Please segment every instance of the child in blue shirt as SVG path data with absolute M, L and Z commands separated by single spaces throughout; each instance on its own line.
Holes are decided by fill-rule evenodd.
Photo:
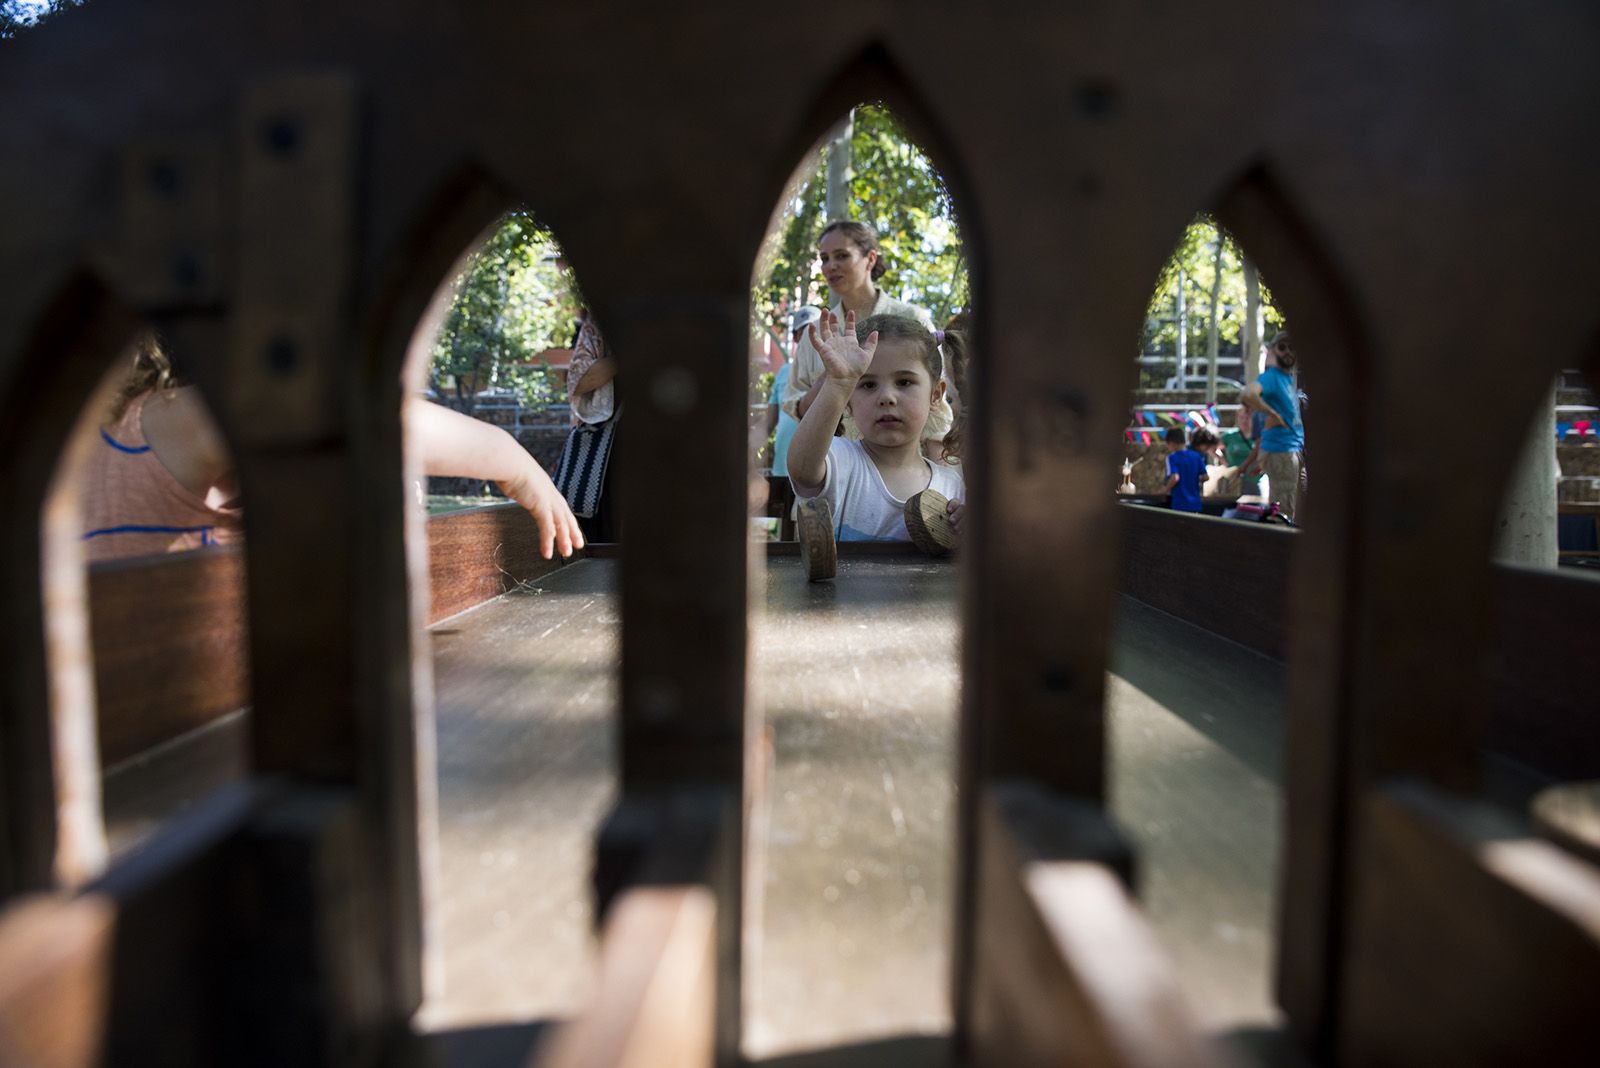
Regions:
M 1197 513 L 1202 509 L 1203 487 L 1208 477 L 1207 456 L 1215 450 L 1218 440 L 1215 434 L 1204 428 L 1197 429 L 1185 447 L 1185 431 L 1179 427 L 1169 428 L 1164 437 L 1170 450 L 1166 465 L 1167 477 L 1166 487 L 1170 493 L 1170 503 L 1173 510 Z

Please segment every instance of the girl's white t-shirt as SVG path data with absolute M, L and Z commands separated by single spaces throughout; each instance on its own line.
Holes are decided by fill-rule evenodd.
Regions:
M 833 511 L 836 540 L 841 541 L 911 541 L 904 517 L 905 500 L 892 496 L 862 443 L 836 436 L 829 445 L 825 480 L 818 496 L 828 498 Z M 930 487 L 953 501 L 965 501 L 964 483 L 959 468 L 930 461 L 923 457 L 930 470 Z

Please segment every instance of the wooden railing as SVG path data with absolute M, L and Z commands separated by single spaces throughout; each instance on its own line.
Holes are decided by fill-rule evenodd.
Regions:
M 1496 656 L 1479 667 L 1492 691 L 1491 747 L 1553 778 L 1600 778 L 1600 750 L 1591 743 L 1599 710 L 1591 675 L 1573 669 L 1593 658 L 1593 635 L 1582 623 L 1600 618 L 1600 577 L 1569 569 L 1554 570 L 1495 564 Z M 1301 539 L 1297 532 L 1274 526 L 1191 516 L 1158 508 L 1129 506 L 1119 509 L 1123 531 L 1119 583 L 1122 593 L 1277 660 L 1285 660 L 1291 619 L 1289 603 L 1294 554 Z M 1419 626 L 1426 624 L 1428 605 L 1417 605 Z
M 244 593 L 244 551 L 236 546 L 104 563 L 91 566 L 89 588 L 101 760 L 108 767 L 207 724 L 248 703 L 250 690 Z M 428 521 L 430 603 L 429 624 L 481 603 L 562 565 L 539 558 L 534 523 L 519 506 L 504 504 L 435 516 Z

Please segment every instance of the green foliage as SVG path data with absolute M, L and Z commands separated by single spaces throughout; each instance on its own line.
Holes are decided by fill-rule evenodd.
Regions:
M 879 284 L 891 295 L 928 308 L 938 324 L 968 303 L 970 292 L 961 237 L 949 191 L 928 157 L 916 146 L 886 107 L 869 104 L 854 109 L 851 145 L 850 218 L 870 224 L 878 231 L 888 269 Z M 831 299 L 817 269 L 816 242 L 825 224 L 825 158 L 819 154 L 809 175 L 793 194 L 769 252 L 770 264 L 753 293 L 759 322 L 773 322 L 780 310 L 794 305 L 796 288 L 802 291 L 800 303 L 827 302 Z
M 1186 227 L 1168 261 L 1164 265 L 1152 293 L 1141 339 L 1141 352 L 1149 354 L 1176 354 L 1178 333 L 1177 296 L 1180 275 L 1185 286 L 1187 350 L 1191 360 L 1205 357 L 1211 310 L 1211 289 L 1217 273 L 1217 241 L 1222 241 L 1221 283 L 1218 295 L 1219 357 L 1238 356 L 1246 313 L 1246 291 L 1242 252 L 1235 239 L 1206 214 L 1199 214 Z M 1265 327 L 1262 342 L 1283 325 L 1283 319 L 1263 278 L 1259 291 Z M 1160 386 L 1170 373 L 1144 368 L 1140 384 Z M 1231 372 L 1224 377 L 1239 377 Z
M 561 252 L 553 237 L 524 210 L 508 213 L 456 280 L 456 292 L 436 343 L 430 368 L 431 386 L 439 393 L 451 392 L 464 400 L 470 412 L 475 392 L 496 387 L 514 390 L 524 405 L 540 408 L 558 395 L 551 373 L 539 356 L 544 349 L 568 345 L 575 327 L 580 297 L 559 261 Z

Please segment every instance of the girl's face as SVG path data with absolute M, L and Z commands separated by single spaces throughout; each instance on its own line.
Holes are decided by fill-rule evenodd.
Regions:
M 819 259 L 823 275 L 831 291 L 836 295 L 855 292 L 872 286 L 871 272 L 879 255 L 875 250 L 865 253 L 842 231 L 834 231 L 824 236 L 819 245 Z
M 944 392 L 944 382 L 935 383 L 924 364 L 919 346 L 912 342 L 900 340 L 881 340 L 875 351 L 871 364 L 858 382 L 849 404 L 849 411 L 864 440 L 885 447 L 919 443 L 932 409 Z

